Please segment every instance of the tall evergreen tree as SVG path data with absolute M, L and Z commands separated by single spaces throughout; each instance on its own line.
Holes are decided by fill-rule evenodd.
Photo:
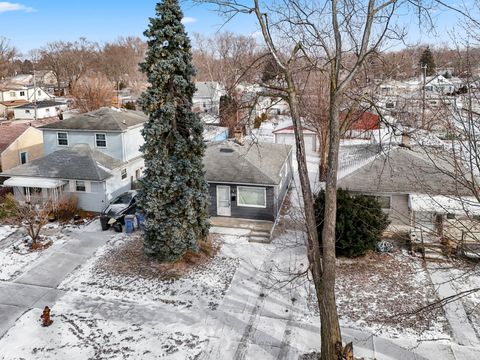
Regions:
M 145 142 L 141 149 L 145 160 L 145 175 L 141 182 L 139 205 L 145 215 L 145 227 L 144 250 L 146 254 L 162 261 L 175 261 L 189 250 L 198 251 L 198 241 L 206 241 L 208 233 L 208 190 L 204 175 L 202 160 L 205 149 L 203 138 L 203 126 L 198 116 L 192 112 L 192 99 L 195 89 L 192 78 L 195 74 L 192 62 L 190 41 L 181 22 L 183 15 L 177 0 L 165 0 L 156 5 L 156 17 L 150 19 L 149 28 L 143 33 L 148 39 L 148 49 L 145 60 L 139 67 L 146 74 L 150 85 L 142 95 L 140 101 L 142 108 L 149 117 L 142 132 Z
M 427 47 L 423 52 L 420 58 L 420 59 L 419 63 L 422 68 L 422 75 L 423 73 L 423 67 L 426 66 L 426 74 L 427 76 L 431 76 L 435 74 L 436 70 L 436 66 L 433 55 L 429 47 Z

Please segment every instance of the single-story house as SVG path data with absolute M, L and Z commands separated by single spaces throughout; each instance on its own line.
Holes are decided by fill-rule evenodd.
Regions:
M 450 175 L 452 170 L 449 164 L 433 153 L 426 153 L 420 149 L 405 147 L 395 147 L 388 152 L 380 155 L 351 173 L 338 180 L 338 187 L 357 193 L 375 196 L 379 201 L 384 211 L 388 214 L 392 225 L 405 225 L 424 229 L 437 230 L 439 224 L 446 218 L 453 216 L 445 205 L 448 199 L 459 199 L 473 195 L 468 189 L 453 180 Z
M 10 177 L 4 182 L 4 186 L 13 187 L 15 198 L 20 201 L 44 203 L 48 198 L 55 201 L 64 196 L 75 195 L 78 199 L 78 207 L 88 211 L 101 211 L 107 202 L 118 189 L 118 182 L 122 181 L 128 184 L 130 179 L 124 175 L 122 170 L 126 168 L 127 164 L 85 144 L 78 144 L 71 147 L 55 151 L 45 156 L 3 172 L 0 176 Z
M 274 142 L 278 144 L 282 144 L 295 145 L 295 139 L 294 126 L 290 125 L 272 131 L 274 138 Z M 316 152 L 318 148 L 319 144 L 317 133 L 313 129 L 303 126 L 303 134 L 306 152 Z
M 22 100 L 16 100 L 0 101 L 0 118 L 9 119 L 14 117 L 14 108 L 23 105 L 30 103 L 26 100 L 20 99 Z
M 230 140 L 219 142 L 208 143 L 204 159 L 207 183 L 209 184 L 210 202 L 209 212 L 211 216 L 218 216 L 275 221 L 278 215 L 293 176 L 292 163 L 292 147 L 288 145 L 267 143 L 258 143 L 246 142 L 239 144 Z
M 30 120 L 48 118 L 52 117 L 57 116 L 61 113 L 61 108 L 66 109 L 66 104 L 54 101 L 55 100 L 45 100 L 43 101 L 38 101 L 35 103 L 29 103 L 15 107 L 13 110 L 14 114 L 14 119 L 19 120 Z

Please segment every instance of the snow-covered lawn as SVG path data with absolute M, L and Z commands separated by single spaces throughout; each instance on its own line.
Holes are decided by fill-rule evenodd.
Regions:
M 30 360 L 37 359 L 79 360 L 92 359 L 155 359 L 167 357 L 174 360 L 196 359 L 201 352 L 205 338 L 195 334 L 182 331 L 180 327 L 176 331 L 166 330 L 163 326 L 151 327 L 140 326 L 132 321 L 117 321 L 91 315 L 87 313 L 74 312 L 63 301 L 55 306 L 55 311 L 62 314 L 53 318 L 54 322 L 49 328 L 40 327 L 38 316 L 38 310 L 31 310 L 22 316 L 15 326 L 1 341 L 9 344 L 0 351 L 2 359 L 26 359 Z
M 34 251 L 31 250 L 27 242 L 29 238 L 25 235 L 21 235 L 20 229 L 8 226 L 0 226 L 0 280 L 10 280 L 18 275 L 41 257 L 47 255 L 55 248 L 62 245 L 65 241 L 66 237 L 60 233 L 48 236 L 45 241 L 52 241 L 52 245 L 47 248 Z M 13 234 L 16 230 L 20 232 L 16 234 Z M 11 236 L 7 238 L 8 234 Z
M 174 271 L 168 274 L 162 274 L 162 279 L 154 274 L 133 271 L 129 268 L 118 266 L 118 262 L 124 261 L 127 267 L 136 265 L 128 262 L 132 257 L 141 256 L 141 239 L 136 235 L 117 234 L 103 247 L 78 271 L 73 273 L 60 284 L 59 288 L 68 291 L 76 291 L 110 299 L 116 299 L 120 298 L 138 303 L 159 302 L 173 306 L 189 308 L 194 307 L 215 309 L 225 294 L 229 286 L 238 264 L 238 259 L 218 255 L 214 256 L 212 260 L 206 264 L 196 266 L 189 270 L 187 274 L 180 274 Z

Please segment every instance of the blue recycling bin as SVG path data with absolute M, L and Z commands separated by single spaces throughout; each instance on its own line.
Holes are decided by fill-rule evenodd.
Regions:
M 137 211 L 136 215 L 138 227 L 142 230 L 146 229 L 145 228 L 145 219 L 143 214 L 138 212 Z
M 133 215 L 126 215 L 125 218 L 125 232 L 128 233 L 132 233 L 134 230 L 134 224 L 135 216 Z

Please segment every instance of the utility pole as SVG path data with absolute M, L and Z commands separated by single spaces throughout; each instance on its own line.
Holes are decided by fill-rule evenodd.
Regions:
M 37 118 L 37 96 L 36 83 L 36 79 L 35 68 L 33 68 L 33 80 L 34 98 L 34 119 L 36 122 Z
M 426 87 L 426 80 L 427 64 L 423 64 L 421 67 L 423 71 L 422 70 L 423 77 L 422 96 L 422 111 L 421 124 L 421 128 L 424 129 L 425 127 L 425 107 Z

